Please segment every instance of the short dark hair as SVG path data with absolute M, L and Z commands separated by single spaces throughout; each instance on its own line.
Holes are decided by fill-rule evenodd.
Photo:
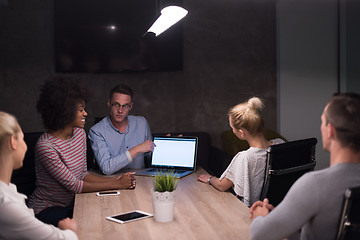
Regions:
M 40 95 L 37 104 L 37 110 L 41 115 L 45 129 L 52 130 L 58 130 L 63 128 L 74 121 L 76 117 L 76 106 L 79 102 L 83 101 L 87 102 L 88 94 L 83 84 L 82 85 L 79 81 L 60 78 L 55 78 L 57 79 L 46 81 L 42 87 L 40 91 Z
M 119 84 L 117 85 L 113 88 L 111 90 L 109 96 L 109 100 L 111 100 L 113 96 L 114 93 L 118 93 L 128 95 L 132 98 L 130 99 L 133 100 L 133 93 L 132 89 L 128 86 L 124 84 Z
M 360 95 L 355 93 L 335 93 L 331 98 L 329 102 L 325 111 L 326 124 L 331 123 L 336 130 L 337 136 L 339 141 L 343 147 L 350 147 L 353 151 L 358 152 L 360 151 Z

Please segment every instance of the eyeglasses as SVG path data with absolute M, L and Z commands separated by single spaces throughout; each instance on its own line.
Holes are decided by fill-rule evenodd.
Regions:
M 132 104 L 123 104 L 123 105 L 116 102 L 114 103 L 112 103 L 111 106 L 117 110 L 121 109 L 120 108 L 120 107 L 125 111 L 126 111 L 130 110 L 132 106 L 130 105 Z

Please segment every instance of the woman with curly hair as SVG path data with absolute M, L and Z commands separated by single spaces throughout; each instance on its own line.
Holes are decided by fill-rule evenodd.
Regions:
M 241 199 L 246 205 L 251 206 L 253 202 L 259 200 L 263 184 L 266 161 L 266 149 L 270 146 L 276 144 L 283 143 L 284 141 L 278 138 L 270 141 L 266 140 L 263 134 L 264 125 L 261 111 L 263 108 L 263 103 L 259 98 L 253 97 L 246 102 L 238 104 L 229 110 L 229 124 L 233 132 L 239 139 L 247 141 L 250 147 L 248 150 L 242 151 L 236 154 L 227 168 L 220 178 L 215 177 L 207 174 L 203 174 L 199 176 L 199 181 L 207 183 L 211 185 L 219 191 L 226 191 L 232 187 L 237 197 Z
M 37 110 L 41 115 L 44 125 L 47 130 L 39 139 L 35 148 L 35 162 L 37 182 L 36 183 L 37 187 L 31 196 L 29 202 L 29 206 L 34 209 L 37 218 L 44 222 L 57 226 L 59 220 L 72 216 L 74 196 L 77 193 L 89 192 L 114 189 L 129 189 L 135 187 L 135 181 L 133 173 L 127 173 L 120 176 L 106 177 L 97 175 L 87 172 L 86 157 L 86 134 L 84 130 L 85 121 L 87 114 L 85 110 L 85 103 L 87 99 L 87 94 L 83 86 L 78 82 L 65 79 L 56 79 L 58 80 L 48 81 L 43 85 L 37 104 Z

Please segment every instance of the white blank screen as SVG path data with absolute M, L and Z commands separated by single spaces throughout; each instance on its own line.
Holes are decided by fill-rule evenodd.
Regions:
M 163 138 L 158 138 L 154 137 L 154 142 L 156 146 L 153 152 L 152 161 L 152 166 L 162 166 L 193 167 L 196 155 L 196 139 Z

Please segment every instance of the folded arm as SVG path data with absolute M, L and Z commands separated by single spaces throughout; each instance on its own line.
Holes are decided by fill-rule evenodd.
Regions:
M 84 186 L 82 192 L 91 192 L 107 190 L 120 189 L 131 189 L 135 188 L 136 182 L 135 183 L 134 173 L 132 172 L 130 173 L 126 173 L 119 176 L 105 177 L 107 176 L 99 176 L 92 173 L 89 173 L 84 179 Z
M 270 240 L 275 239 L 280 239 L 288 237 L 295 233 L 302 228 L 302 226 L 316 215 L 317 209 L 319 209 L 319 203 L 316 197 L 318 192 L 316 184 L 311 179 L 302 177 L 298 180 L 291 188 L 281 203 L 269 213 L 265 213 L 269 211 L 269 205 L 266 203 L 262 205 L 257 202 L 254 203 L 254 205 L 258 204 L 258 206 L 253 206 L 250 210 L 253 220 L 250 226 L 250 233 L 251 239 L 266 239 Z

